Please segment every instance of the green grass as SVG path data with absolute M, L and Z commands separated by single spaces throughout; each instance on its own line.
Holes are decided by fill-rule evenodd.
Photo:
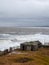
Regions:
M 24 54 L 11 54 L 11 55 L 9 55 L 8 54 L 4 56 L 0 57 L 0 65 L 49 65 L 49 49 L 46 49 L 46 48 L 41 48 L 41 49 L 39 49 L 38 51 L 20 51 L 20 50 L 18 52 L 24 53 Z M 25 53 L 27 53 L 25 54 Z M 16 51 L 17 51 L 17 50 Z

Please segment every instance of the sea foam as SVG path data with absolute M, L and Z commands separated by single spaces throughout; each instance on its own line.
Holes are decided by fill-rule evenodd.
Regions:
M 37 34 L 24 35 L 16 35 L 4 34 L 0 34 L 0 51 L 2 51 L 6 49 L 9 49 L 9 47 L 20 47 L 20 44 L 25 42 L 34 41 L 40 41 L 44 46 L 45 43 L 49 43 L 49 35 L 45 35 L 41 33 L 39 33 Z

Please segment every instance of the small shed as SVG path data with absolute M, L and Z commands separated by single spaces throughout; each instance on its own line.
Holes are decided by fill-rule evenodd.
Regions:
M 35 51 L 39 49 L 37 48 L 39 48 L 43 45 L 38 41 L 30 41 L 32 42 L 27 42 L 20 44 L 20 49 L 22 50 L 26 50 Z

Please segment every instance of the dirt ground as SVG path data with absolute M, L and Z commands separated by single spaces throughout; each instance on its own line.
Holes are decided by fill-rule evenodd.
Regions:
M 49 48 L 42 48 L 37 51 L 24 51 L 16 50 L 16 52 L 12 53 L 6 55 L 0 56 L 0 65 L 49 65 Z

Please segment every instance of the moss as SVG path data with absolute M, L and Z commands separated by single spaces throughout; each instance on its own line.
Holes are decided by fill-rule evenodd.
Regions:
M 22 51 L 20 52 L 25 54 L 14 54 L 2 56 L 0 56 L 0 65 L 45 65 L 49 65 L 49 55 L 46 53 L 49 53 L 49 50 L 48 50 L 44 48 L 41 49 L 35 52 L 33 51 Z M 17 50 L 16 49 L 16 51 L 17 51 Z M 6 64 L 6 63 L 7 63 L 8 64 Z
M 24 58 L 14 59 L 11 61 L 18 63 L 16 62 L 20 63 L 23 63 L 31 61 L 33 61 L 33 59 L 25 57 Z

